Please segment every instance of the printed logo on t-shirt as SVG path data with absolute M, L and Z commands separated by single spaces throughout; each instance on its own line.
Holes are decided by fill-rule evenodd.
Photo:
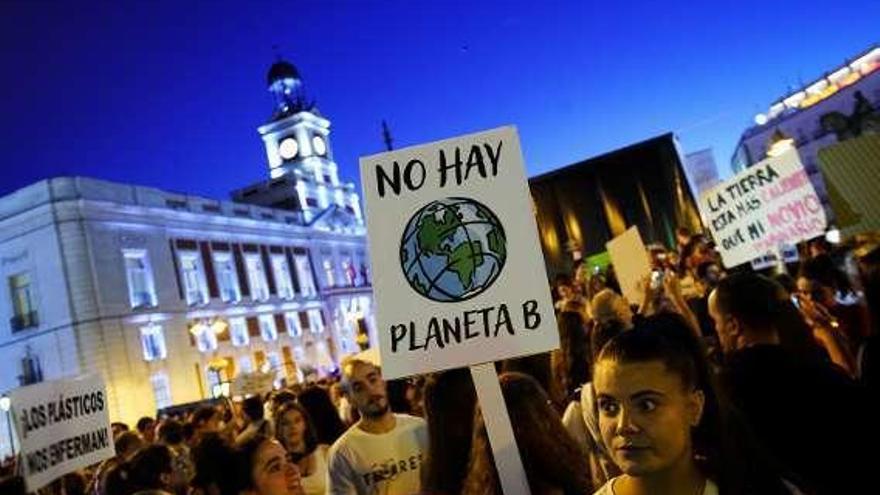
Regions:
M 391 458 L 381 463 L 373 463 L 369 472 L 362 474 L 364 482 L 367 486 L 371 486 L 377 483 L 385 481 L 394 481 L 401 473 L 419 470 L 422 462 L 422 453 L 398 460 Z

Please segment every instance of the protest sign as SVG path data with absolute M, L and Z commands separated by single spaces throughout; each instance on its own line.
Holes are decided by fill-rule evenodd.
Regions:
M 784 245 L 793 245 L 823 234 L 827 225 L 824 209 L 800 161 L 797 150 L 793 149 L 781 155 L 765 159 L 701 195 L 700 207 L 720 251 L 724 265 L 729 268 L 776 252 Z
M 513 126 L 361 158 L 360 163 L 364 191 L 369 244 L 374 278 L 374 291 L 383 374 L 388 379 L 548 351 L 558 347 L 558 333 L 523 165 L 518 137 Z
M 234 396 L 261 395 L 272 391 L 275 378 L 274 373 L 252 372 L 243 372 L 237 374 L 232 383 L 230 393 Z
M 458 367 L 470 366 L 503 492 L 509 495 L 529 494 L 529 488 L 492 361 L 548 351 L 559 347 L 559 338 L 518 139 L 514 127 L 502 128 L 362 158 L 360 162 L 365 201 L 381 360 L 385 378 L 394 378 Z
M 63 475 L 99 462 L 115 455 L 107 405 L 106 389 L 100 375 L 92 374 L 77 378 L 49 381 L 16 389 L 11 392 L 10 396 L 17 434 L 21 448 L 21 463 L 28 492 L 35 491 Z
M 651 274 L 651 267 L 650 258 L 637 228 L 635 225 L 605 244 L 609 255 L 622 293 L 631 304 L 641 305 L 642 294 L 638 288 L 639 281 Z

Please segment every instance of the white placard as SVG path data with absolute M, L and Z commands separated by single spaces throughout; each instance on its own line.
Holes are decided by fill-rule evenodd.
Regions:
M 21 462 L 28 492 L 33 492 L 65 474 L 92 465 L 115 455 L 112 433 L 110 427 L 106 390 L 101 376 L 96 373 L 76 378 L 50 381 L 15 389 L 9 394 L 21 451 Z
M 729 268 L 776 252 L 784 245 L 793 245 L 823 234 L 827 225 L 825 211 L 801 163 L 796 148 L 781 155 L 765 159 L 701 195 L 700 200 L 700 209 L 722 255 L 723 264 Z
M 637 227 L 634 226 L 605 244 L 608 252 L 622 293 L 627 299 L 630 304 L 641 305 L 642 294 L 638 288 L 639 281 L 651 274 L 651 266 L 650 259 Z
M 274 373 L 252 372 L 246 372 L 242 373 L 238 373 L 233 380 L 230 393 L 234 396 L 261 395 L 272 391 L 275 378 Z
M 558 334 L 516 129 L 510 126 L 362 158 L 360 163 L 365 202 L 381 358 L 385 378 L 395 378 L 548 351 L 558 347 Z

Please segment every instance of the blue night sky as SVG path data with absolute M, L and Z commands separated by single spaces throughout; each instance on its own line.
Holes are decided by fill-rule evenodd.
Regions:
M 357 180 L 357 156 L 382 151 L 380 120 L 389 121 L 397 148 L 506 124 L 518 125 L 529 173 L 536 174 L 671 130 L 679 134 L 686 152 L 712 146 L 723 173 L 740 132 L 790 86 L 809 81 L 880 40 L 878 0 L 831 1 L 627 2 L 349 2 L 266 2 L 92 2 L 4 1 L 0 7 L 0 171 L 0 195 L 52 175 L 82 175 L 225 199 L 228 191 L 269 177 L 263 148 L 255 128 L 271 115 L 271 97 L 265 90 L 265 72 L 274 59 L 273 44 L 300 69 L 308 93 L 332 122 L 332 144 L 344 180 Z

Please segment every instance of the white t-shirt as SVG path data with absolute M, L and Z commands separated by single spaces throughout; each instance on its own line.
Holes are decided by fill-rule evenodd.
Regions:
M 307 476 L 302 476 L 301 481 L 302 486 L 306 495 L 323 495 L 326 493 L 328 469 L 327 460 L 329 446 L 323 444 L 318 446 L 311 455 L 314 459 L 314 470 Z
M 598 490 L 593 495 L 616 495 L 614 488 L 614 484 L 620 477 L 615 477 L 610 480 Z M 717 485 L 712 481 L 707 479 L 701 495 L 718 495 L 719 491 Z
M 327 493 L 334 495 L 412 495 L 420 492 L 420 472 L 423 456 L 428 446 L 428 435 L 425 421 L 420 418 L 395 413 L 396 426 L 392 431 L 382 434 L 372 434 L 364 431 L 356 425 L 350 428 L 334 443 L 329 452 L 329 469 L 327 487 Z

